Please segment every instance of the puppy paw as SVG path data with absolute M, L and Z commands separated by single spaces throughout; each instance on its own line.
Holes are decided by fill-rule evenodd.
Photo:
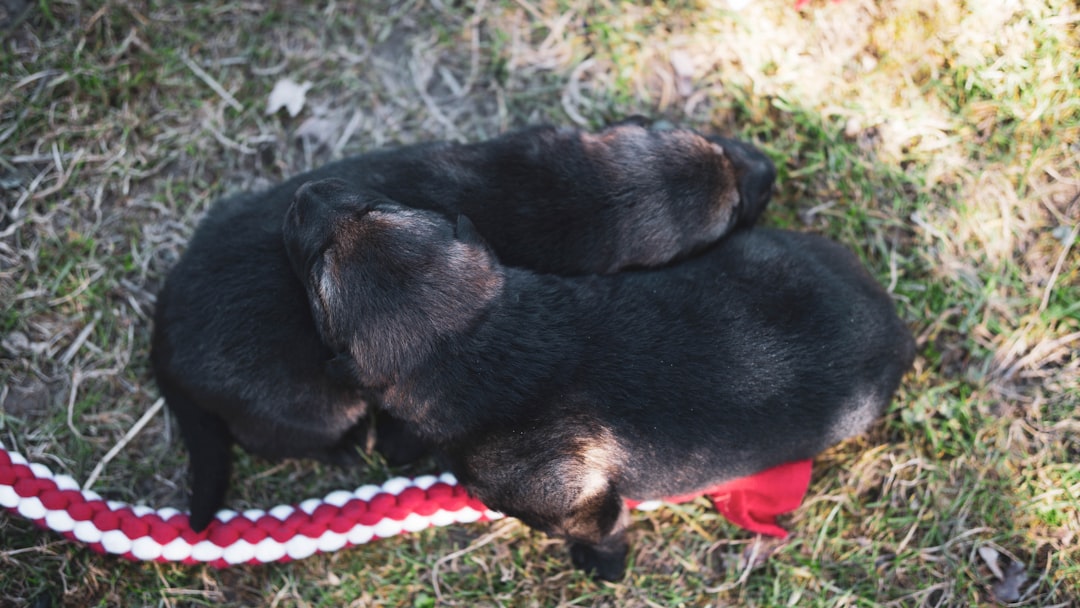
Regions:
M 584 571 L 592 577 L 597 579 L 614 582 L 621 580 L 625 574 L 625 563 L 628 550 L 625 546 L 612 550 L 602 550 L 580 543 L 573 543 L 569 546 L 572 562 L 576 568 Z
M 382 416 L 377 422 L 375 444 L 374 449 L 380 453 L 390 466 L 405 466 L 421 460 L 430 454 L 430 448 L 425 442 L 415 435 L 406 423 L 388 416 Z

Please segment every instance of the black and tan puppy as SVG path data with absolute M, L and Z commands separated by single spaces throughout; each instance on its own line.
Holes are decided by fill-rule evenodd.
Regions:
M 738 231 L 696 257 L 660 269 L 575 278 L 556 277 L 502 266 L 463 216 L 456 224 L 435 213 L 402 207 L 381 196 L 324 182 L 302 186 L 284 224 L 286 247 L 306 286 L 317 326 L 327 346 L 352 357 L 359 382 L 381 390 L 381 405 L 449 457 L 454 474 L 485 504 L 570 541 L 573 563 L 610 581 L 622 577 L 626 551 L 624 498 L 647 500 L 694 492 L 787 462 L 808 458 L 842 439 L 864 431 L 885 408 L 914 357 L 913 340 L 886 293 L 845 248 L 818 236 L 762 229 Z
M 776 173 L 770 161 L 752 146 L 724 138 L 706 138 L 686 130 L 652 131 L 633 121 L 593 133 L 540 126 L 473 145 L 426 144 L 378 152 L 344 160 L 294 178 L 268 191 L 225 199 L 211 207 L 158 296 L 151 354 L 157 382 L 178 422 L 190 456 L 192 473 L 191 524 L 196 530 L 205 527 L 222 504 L 229 483 L 232 442 L 265 457 L 313 457 L 336 462 L 354 458 L 369 398 L 365 389 L 327 363 L 334 354 L 319 341 L 302 285 L 291 269 L 282 242 L 282 220 L 298 186 L 308 180 L 337 177 L 352 187 L 370 187 L 412 206 L 469 215 L 505 262 L 544 271 L 569 274 L 602 273 L 629 267 L 662 264 L 709 244 L 737 226 L 752 224 L 768 201 Z M 386 445 L 391 460 L 406 460 L 415 453 L 407 441 Z

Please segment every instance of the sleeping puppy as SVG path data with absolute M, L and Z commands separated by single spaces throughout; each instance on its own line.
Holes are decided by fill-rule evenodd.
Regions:
M 687 130 L 652 131 L 633 121 L 592 133 L 541 126 L 473 145 L 423 144 L 346 159 L 292 179 L 265 192 L 232 197 L 214 205 L 195 232 L 184 255 L 169 274 L 157 300 L 151 356 L 157 382 L 177 420 L 192 463 L 191 526 L 201 531 L 222 505 L 229 481 L 233 442 L 263 457 L 311 457 L 333 462 L 355 460 L 371 395 L 331 361 L 334 354 L 319 341 L 302 284 L 292 271 L 282 242 L 282 220 L 298 186 L 308 180 L 337 176 L 351 187 L 371 187 L 414 207 L 469 214 L 507 263 L 564 274 L 603 273 L 627 267 L 663 264 L 706 245 L 738 226 L 753 224 L 768 200 L 776 173 L 770 160 L 753 147 L 733 140 L 703 137 Z M 392 420 L 380 423 L 379 437 L 404 435 L 376 445 L 393 462 L 409 461 L 423 450 Z
M 691 493 L 781 464 L 808 458 L 847 437 L 863 432 L 883 412 L 914 357 L 914 342 L 888 296 L 848 250 L 819 236 L 763 229 L 737 231 L 698 256 L 664 268 L 566 279 L 503 266 L 463 215 L 456 224 L 435 213 L 400 206 L 383 196 L 330 181 L 301 186 L 284 224 L 286 249 L 306 288 L 318 330 L 328 347 L 351 358 L 357 382 L 381 391 L 380 405 L 446 456 L 457 479 L 487 505 L 570 542 L 573 564 L 609 581 L 622 578 L 627 550 L 625 498 L 641 501 Z

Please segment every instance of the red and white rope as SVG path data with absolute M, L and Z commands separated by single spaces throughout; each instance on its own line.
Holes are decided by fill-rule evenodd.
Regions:
M 129 559 L 165 562 L 206 563 L 216 567 L 248 563 L 285 562 L 430 527 L 497 519 L 503 517 L 468 495 L 451 474 L 405 478 L 393 478 L 380 485 L 364 485 L 353 491 L 334 491 L 322 499 L 308 499 L 296 505 L 280 505 L 268 510 L 220 511 L 207 529 L 198 534 L 189 527 L 187 514 L 172 508 L 157 509 L 102 499 L 96 492 L 80 490 L 77 482 L 68 475 L 55 475 L 44 465 L 28 462 L 20 453 L 8 451 L 0 443 L 0 506 L 85 545 L 98 553 L 118 555 Z
M 202 533 L 190 529 L 187 513 L 168 507 L 160 509 L 106 500 L 93 491 L 79 489 L 79 485 L 70 475 L 56 474 L 42 464 L 28 462 L 20 453 L 8 451 L 0 442 L 0 506 L 99 553 L 117 555 L 135 561 L 179 562 L 187 564 L 204 563 L 220 568 L 232 565 L 291 561 L 430 527 L 499 519 L 504 516 L 469 495 L 450 473 L 413 478 L 395 477 L 380 485 L 363 485 L 353 491 L 335 491 L 320 499 L 308 499 L 296 505 L 278 505 L 269 510 L 219 511 L 214 520 Z M 654 501 L 637 505 L 640 510 L 655 508 L 661 503 Z
M 186 513 L 170 508 L 159 509 L 105 500 L 93 491 L 79 490 L 79 484 L 69 475 L 55 475 L 44 465 L 28 462 L 20 453 L 7 451 L 0 442 L 0 506 L 73 540 L 84 543 L 98 553 L 118 555 L 135 561 L 205 563 L 218 567 L 241 564 L 285 562 L 434 526 L 492 520 L 504 517 L 469 495 L 450 473 L 413 478 L 394 477 L 380 485 L 364 485 L 353 491 L 333 491 L 322 499 L 308 499 L 296 505 L 279 505 L 267 511 L 252 509 L 240 513 L 223 509 L 203 532 L 192 531 Z M 807 459 L 783 464 L 749 476 L 728 481 L 694 493 L 643 502 L 625 499 L 629 507 L 644 511 L 656 509 L 666 502 L 681 503 L 705 494 L 728 520 L 749 531 L 783 538 L 789 534 L 776 523 L 776 516 L 798 508 L 811 482 L 812 461 Z

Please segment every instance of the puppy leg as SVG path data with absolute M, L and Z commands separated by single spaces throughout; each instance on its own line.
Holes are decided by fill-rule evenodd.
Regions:
M 383 412 L 376 414 L 375 450 L 381 454 L 391 466 L 401 466 L 413 463 L 428 455 L 430 451 L 429 446 L 422 441 L 412 430 L 412 425 L 401 421 Z
M 233 438 L 224 420 L 215 414 L 200 407 L 182 390 L 175 386 L 165 374 L 158 374 L 159 387 L 179 425 L 182 438 L 189 455 L 189 465 L 191 481 L 190 511 L 189 522 L 194 531 L 201 531 L 209 525 L 217 511 L 223 507 L 231 476 Z
M 315 451 L 316 458 L 329 464 L 340 467 L 351 467 L 362 463 L 361 449 L 367 450 L 366 443 L 370 432 L 371 424 L 370 417 L 365 416 L 341 435 L 340 439 L 324 450 Z
M 325 449 L 311 448 L 312 456 L 319 460 L 335 466 L 344 467 L 354 466 L 362 462 L 361 452 L 369 452 L 373 449 L 381 454 L 389 465 L 395 467 L 409 465 L 427 456 L 430 451 L 429 446 L 416 436 L 409 424 L 400 421 L 383 412 L 373 415 L 369 415 L 362 418 L 345 432 L 336 443 Z

